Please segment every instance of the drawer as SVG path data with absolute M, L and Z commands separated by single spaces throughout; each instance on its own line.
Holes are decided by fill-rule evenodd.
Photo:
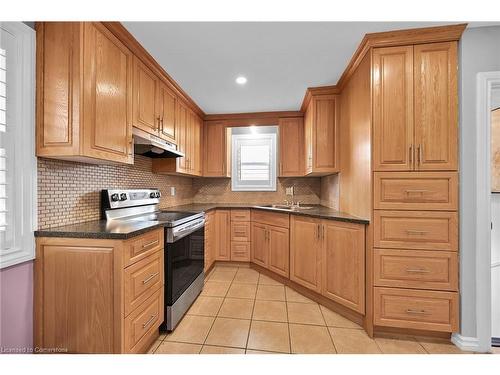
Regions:
M 382 288 L 376 287 L 374 290 L 374 323 L 378 326 L 385 326 L 412 329 L 416 329 L 447 332 L 456 332 L 458 329 L 458 293 L 454 292 L 426 291 L 405 289 L 387 288 Z
M 231 241 L 243 242 L 247 242 L 250 241 L 250 222 L 232 222 L 231 225 Z
M 134 310 L 159 288 L 164 285 L 164 255 L 163 251 L 157 251 L 157 252 L 124 269 L 124 278 L 125 294 L 124 298 L 125 306 L 125 317 Z
M 164 292 L 163 287 L 159 289 L 152 295 L 131 314 L 125 318 L 124 325 L 124 330 L 125 352 L 130 353 L 137 353 L 144 345 L 148 340 L 152 332 L 158 329 L 164 319 Z
M 458 206 L 458 172 L 374 172 L 374 209 L 433 210 L 457 210 Z
M 251 211 L 251 218 L 252 222 L 257 222 L 263 224 L 271 225 L 285 228 L 289 228 L 289 214 L 272 212 L 264 210 L 257 210 L 255 209 Z
M 246 262 L 250 261 L 250 242 L 232 242 L 231 245 L 231 260 L 234 261 L 242 261 Z
M 458 291 L 458 257 L 456 252 L 433 251 L 394 250 L 392 249 L 374 249 L 374 284 L 378 286 L 441 290 Z
M 232 209 L 231 212 L 231 221 L 240 222 L 249 222 L 251 218 L 250 211 L 249 209 Z
M 152 254 L 160 249 L 163 249 L 164 240 L 163 237 L 164 228 L 160 228 L 146 233 L 142 235 L 133 238 L 129 240 L 125 243 L 124 250 L 124 267 L 132 264 Z
M 417 249 L 432 250 L 457 251 L 458 247 L 458 220 L 456 212 L 402 211 L 386 211 L 374 210 L 374 247 L 383 248 Z

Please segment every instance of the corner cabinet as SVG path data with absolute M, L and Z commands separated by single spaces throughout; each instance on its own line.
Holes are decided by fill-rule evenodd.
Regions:
M 36 156 L 100 164 L 105 163 L 133 163 L 132 122 L 132 94 L 133 56 L 130 50 L 113 35 L 105 26 L 97 22 L 74 23 L 70 22 L 45 22 L 36 24 L 37 34 L 37 85 Z
M 457 111 L 458 103 L 457 80 L 457 42 L 434 43 L 399 47 L 377 48 L 373 49 L 373 125 L 374 133 L 373 162 L 375 171 L 421 171 L 444 170 L 453 171 L 458 169 L 458 126 Z
M 318 176 L 323 176 L 339 172 L 340 165 L 339 160 L 339 99 L 338 95 L 313 95 L 306 109 L 304 117 L 305 137 L 305 175 Z

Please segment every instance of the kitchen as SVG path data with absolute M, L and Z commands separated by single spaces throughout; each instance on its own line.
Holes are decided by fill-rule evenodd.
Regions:
M 421 354 L 466 353 L 471 350 L 461 342 L 461 300 L 459 226 L 459 144 L 459 67 L 461 38 L 471 27 L 464 23 L 386 29 L 363 33 L 339 72 L 337 83 L 307 87 L 296 110 L 212 111 L 196 102 L 170 73 L 162 55 L 152 47 L 163 23 L 131 22 L 35 22 L 33 35 L 36 39 L 35 151 L 37 178 L 35 252 L 33 256 L 33 346 L 42 350 L 53 348 L 69 353 L 230 354 L 369 354 Z M 251 87 L 252 79 L 241 72 L 231 78 L 235 90 Z

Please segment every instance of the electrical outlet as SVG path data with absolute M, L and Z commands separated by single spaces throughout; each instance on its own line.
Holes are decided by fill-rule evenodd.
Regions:
M 291 187 L 287 187 L 286 190 L 286 195 L 293 195 L 294 193 L 294 188 L 292 185 Z
M 170 194 L 171 196 L 175 196 L 176 194 L 176 188 L 174 187 L 170 187 Z

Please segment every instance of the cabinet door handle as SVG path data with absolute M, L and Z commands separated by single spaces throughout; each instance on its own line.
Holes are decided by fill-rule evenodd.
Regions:
M 281 171 L 283 171 L 282 164 L 280 161 L 279 168 L 280 174 L 281 176 L 283 172 Z
M 321 228 L 322 226 L 322 238 L 324 241 L 325 235 L 325 226 L 322 224 Z
M 160 123 L 161 119 L 159 115 L 157 118 L 157 127 L 158 125 L 157 130 L 161 129 L 160 128 Z
M 157 314 L 153 314 L 155 315 L 151 315 L 150 319 L 143 324 L 142 327 L 144 329 L 150 325 L 152 323 L 153 323 L 157 316 Z
M 422 161 L 422 148 L 424 148 L 420 145 L 418 145 L 417 152 L 418 156 L 417 161 L 418 159 L 418 166 L 420 166 Z
M 405 270 L 407 271 L 405 272 L 410 273 L 418 273 L 422 274 L 429 273 L 432 271 L 425 269 L 421 268 L 411 269 L 409 268 Z
M 152 241 L 142 245 L 142 249 L 144 249 L 157 244 L 160 242 L 157 240 L 153 240 L 155 241 Z
M 427 190 L 423 190 L 425 189 L 420 190 L 414 189 L 409 189 L 405 190 L 405 191 L 407 195 L 412 194 L 423 194 L 429 191 Z
M 158 273 L 160 272 L 155 272 L 157 273 L 152 274 L 141 282 L 144 284 L 146 284 L 160 274 Z
M 409 148 L 409 160 L 411 169 L 413 169 L 414 165 L 413 161 L 414 157 L 413 145 L 410 145 Z

